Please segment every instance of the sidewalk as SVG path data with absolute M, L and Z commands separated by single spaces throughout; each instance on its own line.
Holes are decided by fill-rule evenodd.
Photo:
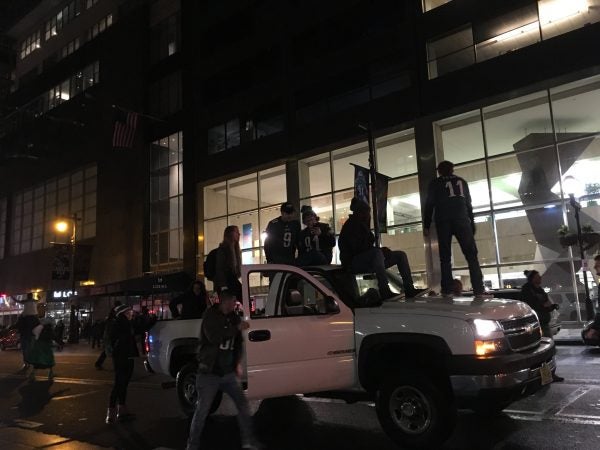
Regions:
M 107 447 L 101 447 L 79 441 L 56 435 L 52 435 L 17 426 L 10 426 L 0 423 L 0 448 L 4 449 L 19 450 L 27 450 L 47 448 L 54 450 L 98 450 L 107 449 Z M 23 422 L 23 426 L 27 427 L 27 422 Z

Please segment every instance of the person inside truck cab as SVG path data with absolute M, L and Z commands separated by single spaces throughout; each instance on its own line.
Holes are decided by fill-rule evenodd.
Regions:
M 402 251 L 393 251 L 386 247 L 381 248 L 375 247 L 375 235 L 370 231 L 371 211 L 370 206 L 355 196 L 351 201 L 350 209 L 353 213 L 343 225 L 338 242 L 342 266 L 352 273 L 370 273 L 375 272 L 378 282 L 379 292 L 382 299 L 390 298 L 394 295 L 389 286 L 386 269 L 396 264 L 403 281 L 406 298 L 414 297 L 418 291 L 414 288 L 410 267 L 406 253 Z
M 191 285 L 188 291 L 170 301 L 169 308 L 174 319 L 200 319 L 207 307 L 207 295 L 205 285 L 200 281 L 196 279 Z M 177 308 L 181 304 L 181 311 Z

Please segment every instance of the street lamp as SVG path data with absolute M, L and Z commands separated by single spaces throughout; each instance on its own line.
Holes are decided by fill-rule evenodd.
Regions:
M 71 250 L 70 254 L 71 278 L 71 288 L 69 297 L 70 303 L 69 336 L 68 341 L 70 343 L 78 343 L 79 339 L 76 312 L 76 307 L 74 303 L 75 291 L 75 271 L 76 241 L 77 221 L 81 220 L 76 213 L 71 216 L 57 219 L 54 225 L 54 229 L 59 233 L 63 234 L 71 230 L 70 242 Z
M 587 274 L 587 261 L 585 258 L 585 252 L 583 242 L 580 220 L 580 216 L 581 204 L 576 200 L 575 195 L 580 193 L 581 195 L 582 187 L 578 180 L 572 176 L 567 176 L 563 181 L 563 187 L 565 191 L 569 196 L 569 203 L 574 212 L 577 229 L 577 237 L 580 254 L 581 265 L 584 281 L 586 314 L 588 322 L 594 319 L 594 307 L 590 297 Z

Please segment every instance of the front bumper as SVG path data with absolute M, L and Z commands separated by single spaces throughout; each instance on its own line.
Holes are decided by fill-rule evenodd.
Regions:
M 556 367 L 554 342 L 550 339 L 544 337 L 537 349 L 510 355 L 479 359 L 473 356 L 468 359 L 462 358 L 455 364 L 460 364 L 461 361 L 468 364 L 457 367 L 450 379 L 455 396 L 462 404 L 468 404 L 472 401 L 489 400 L 512 401 L 531 394 L 542 388 L 540 370 L 542 364 L 547 364 L 554 374 Z M 470 367 L 472 369 L 471 373 L 464 373 Z M 479 367 L 474 369 L 479 361 Z

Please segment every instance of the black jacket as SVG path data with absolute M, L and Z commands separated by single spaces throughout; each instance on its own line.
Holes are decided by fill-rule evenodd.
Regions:
M 121 314 L 114 319 L 109 321 L 105 333 L 105 347 L 107 355 L 111 355 L 116 361 L 121 362 L 133 357 L 139 356 L 139 354 L 133 332 L 133 327 L 131 322 L 125 315 Z
M 375 242 L 375 236 L 370 230 L 368 225 L 360 220 L 352 213 L 342 227 L 338 241 L 341 263 L 346 268 L 351 267 L 352 260 L 356 255 L 366 251 L 373 247 Z
M 553 310 L 553 306 L 548 307 L 543 304 L 550 300 L 547 294 L 541 287 L 536 287 L 528 281 L 522 286 L 521 293 L 521 300 L 528 304 L 537 314 L 541 325 L 545 325 L 549 323 L 551 318 L 551 311 Z
M 207 296 L 204 284 L 202 284 L 202 291 L 197 297 L 192 290 L 190 290 L 170 301 L 169 307 L 173 317 L 176 318 L 181 317 L 181 319 L 196 319 L 201 318 L 206 308 L 206 300 Z M 177 307 L 180 303 L 182 305 L 181 314 Z
M 225 287 L 236 296 L 237 300 L 242 301 L 242 286 L 239 280 L 239 276 L 229 263 L 226 252 L 228 251 L 227 247 L 222 242 L 218 248 L 216 260 L 215 275 L 213 281 L 215 292 L 221 292 L 222 287 Z
M 296 247 L 297 241 L 301 226 L 299 220 L 294 220 L 286 222 L 279 217 L 270 221 L 267 227 L 266 232 L 267 236 L 265 240 L 264 247 L 267 262 L 272 263 L 293 264 L 295 259 Z
M 307 227 L 302 230 L 299 234 L 297 246 L 299 255 L 314 250 L 318 251 L 324 254 L 330 264 L 332 257 L 332 251 L 336 244 L 335 237 L 331 229 L 327 224 L 318 222 L 316 226 L 321 230 L 321 234 L 317 237 L 311 233 L 311 229 Z
M 472 225 L 474 223 L 472 203 L 469 188 L 467 182 L 463 179 L 455 175 L 435 178 L 429 185 L 426 201 L 423 227 L 429 229 L 432 221 L 432 216 L 435 209 L 435 219 L 436 223 L 445 222 L 460 219 L 469 219 Z
M 203 317 L 200 336 L 200 344 L 197 355 L 198 365 L 198 369 L 200 373 L 212 373 L 219 353 L 219 348 L 224 341 L 233 338 L 234 366 L 238 364 L 241 359 L 243 338 L 238 326 L 241 321 L 240 317 L 236 314 L 232 313 L 226 316 L 220 310 L 218 305 L 213 305 L 211 308 L 207 309 Z

